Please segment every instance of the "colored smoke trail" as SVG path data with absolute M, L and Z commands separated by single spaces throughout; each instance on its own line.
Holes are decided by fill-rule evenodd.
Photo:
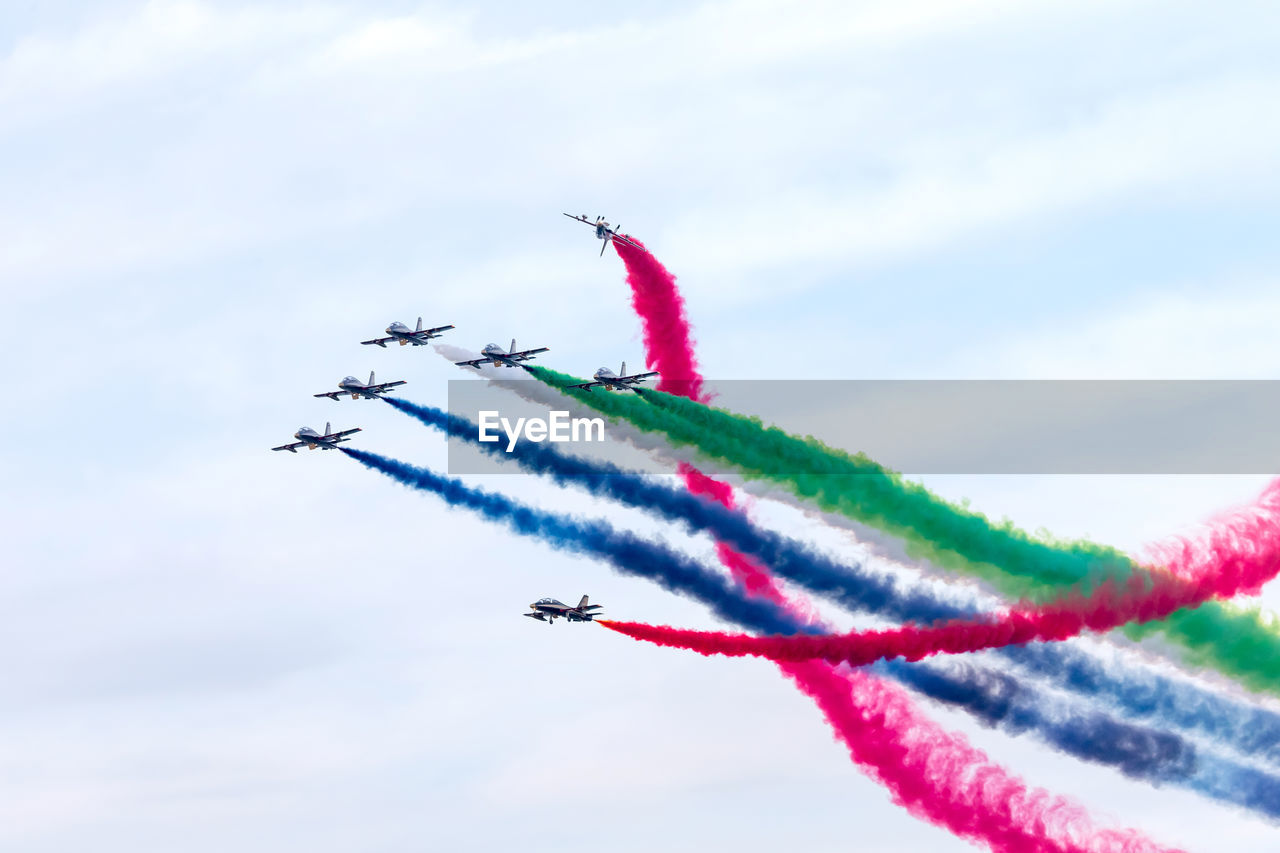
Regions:
M 768 622 L 779 633 L 790 631 L 794 625 L 769 603 L 738 596 L 723 577 L 705 571 L 696 561 L 625 531 L 619 531 L 601 520 L 585 524 L 569 517 L 535 510 L 498 494 L 472 488 L 453 478 L 359 449 L 338 447 L 343 453 L 409 487 L 436 494 L 452 505 L 473 510 L 490 521 L 502 523 L 517 533 L 538 537 L 561 550 L 586 554 L 605 559 L 622 571 L 655 580 L 672 592 L 697 598 L 726 620 L 749 623 Z M 661 563 L 661 573 L 651 567 Z
M 1234 696 L 1215 693 L 1198 683 L 1140 666 L 1101 661 L 1096 653 L 1066 645 L 1008 647 L 993 652 L 1028 673 L 1117 710 L 1130 719 L 1198 734 L 1245 754 L 1280 765 L 1280 715 Z M 998 725 L 1012 734 L 1035 728 L 1049 742 L 1081 758 L 1107 763 L 1118 761 L 1110 746 L 1149 743 L 1134 750 L 1141 758 L 1134 763 L 1119 757 L 1121 768 L 1132 776 L 1160 772 L 1167 763 L 1180 764 L 1176 749 L 1162 744 L 1163 732 L 1154 740 L 1124 733 L 1129 727 L 1098 713 L 1041 711 L 1045 698 L 1007 678 L 994 678 L 978 670 L 970 679 L 973 689 L 935 680 L 921 665 L 891 664 L 883 669 L 939 702 L 958 704 L 990 725 Z M 879 572 L 852 579 L 841 576 L 839 569 L 833 574 L 820 572 L 812 579 L 790 578 L 854 611 L 869 609 L 896 620 L 924 623 L 978 613 L 973 605 L 963 607 L 921 590 L 903 590 L 881 597 Z M 542 381 L 506 379 L 495 371 L 482 368 L 480 374 L 492 384 L 549 409 L 569 406 L 577 414 L 591 410 Z M 669 444 L 651 424 L 647 432 L 615 417 L 610 435 L 675 463 L 694 458 L 692 451 Z M 433 348 L 451 362 L 477 357 L 476 353 L 439 343 Z M 824 512 L 827 524 L 855 523 L 845 515 Z M 779 572 L 777 557 L 756 556 Z M 785 499 L 792 493 L 772 486 L 769 493 Z M 857 524 L 861 537 L 873 529 Z M 910 560 L 905 554 L 895 558 L 896 563 Z M 798 509 L 809 510 L 808 504 L 796 502 Z M 722 529 L 714 534 L 723 539 L 726 535 Z M 873 584 L 864 592 L 863 582 Z
M 614 241 L 614 247 L 627 269 L 627 282 L 632 292 L 632 306 L 641 321 L 648 369 L 657 371 L 661 374 L 657 387 L 661 390 L 699 401 L 704 400 L 702 378 L 698 372 L 691 331 L 683 298 L 675 284 L 675 277 L 646 249 Z
M 493 443 L 479 443 L 476 424 L 442 410 L 387 396 L 385 403 L 429 426 L 556 482 L 647 511 L 694 532 L 706 532 L 786 579 L 855 612 L 867 612 L 898 621 L 926 623 L 977 615 L 924 588 L 910 588 L 892 576 L 869 571 L 859 563 L 838 561 L 812 546 L 755 525 L 742 513 L 608 463 L 562 453 L 549 443 L 521 443 L 509 454 Z M 941 667 L 924 676 L 905 664 L 887 670 L 929 697 L 954 706 L 1015 736 L 1030 729 L 1050 744 L 1084 760 L 1115 766 L 1129 775 L 1158 783 L 1184 780 L 1195 761 L 1195 748 L 1177 735 L 1122 723 L 1095 710 L 1067 707 L 1025 684 L 966 666 L 958 674 Z M 1280 716 L 1156 674 L 1115 673 L 1080 651 L 1062 646 L 999 650 L 1002 656 L 1089 699 L 1110 701 L 1131 717 L 1199 733 L 1248 754 L 1280 762 Z M 695 483 L 697 492 L 728 488 L 709 478 Z M 1253 794 L 1234 790 L 1224 798 L 1240 804 Z
M 705 400 L 684 300 L 675 283 L 675 276 L 636 240 L 638 247 L 615 241 L 614 245 L 627 270 L 627 282 L 632 292 L 632 305 L 642 324 L 647 367 L 661 373 L 656 387 L 663 391 L 700 401 Z M 722 542 L 716 544 L 718 557 L 734 577 L 752 593 L 782 604 L 787 599 L 768 573 Z M 683 463 L 677 469 L 691 492 L 704 495 L 726 507 L 732 508 L 736 505 L 731 487 L 707 476 L 691 465 Z M 811 621 L 814 617 L 812 609 L 790 604 Z
M 706 655 L 758 656 L 777 661 L 822 660 L 859 666 L 883 659 L 900 657 L 913 662 L 935 654 L 956 654 L 1037 641 L 1062 641 L 1087 630 L 1105 631 L 1132 621 L 1145 622 L 1163 618 L 1182 607 L 1195 606 L 1210 597 L 1229 597 L 1243 591 L 1256 589 L 1273 577 L 1280 566 L 1275 560 L 1255 561 L 1241 558 L 1237 552 L 1219 553 L 1215 561 L 1223 574 L 1200 573 L 1193 580 L 1167 574 L 1151 577 L 1136 573 L 1126 584 L 1106 583 L 1087 597 L 1072 597 L 1052 605 L 1014 609 L 1001 616 L 951 621 L 926 627 L 913 626 L 842 634 L 795 637 L 755 637 L 743 634 L 692 631 L 634 623 L 601 623 L 631 637 L 664 646 L 684 648 Z M 1216 534 L 1206 546 L 1210 551 L 1223 537 Z
M 647 362 L 663 372 L 658 388 L 697 401 L 705 401 L 683 300 L 675 284 L 675 278 L 641 245 L 635 247 L 624 243 L 617 249 L 626 266 L 635 309 L 644 326 Z M 902 693 L 863 673 L 845 673 L 843 678 L 831 669 L 809 664 L 784 664 L 780 667 L 801 689 L 817 701 L 834 732 L 846 743 L 854 760 L 866 767 L 866 750 L 873 736 L 855 705 L 844 698 L 851 689 L 855 695 L 868 685 L 884 690 L 883 696 L 895 695 L 901 712 L 916 713 L 914 704 Z M 717 548 L 722 563 L 751 594 L 776 602 L 793 614 L 806 616 L 813 622 L 811 607 L 788 601 L 766 571 L 718 539 Z M 914 813 L 938 823 L 965 837 L 966 833 L 956 822 L 956 813 L 948 808 L 943 779 L 919 791 L 920 796 L 914 800 L 902 796 L 910 779 L 885 777 L 882 770 L 895 765 L 880 763 L 880 778 L 898 801 Z M 1021 837 L 1000 837 L 1008 832 L 1021 833 L 1026 822 L 1017 822 L 1011 827 L 1003 814 L 990 808 L 994 803 L 983 803 L 984 807 L 975 813 L 986 825 L 968 830 L 997 849 L 1021 849 Z M 732 489 L 703 475 L 690 465 L 682 464 L 679 469 L 690 491 L 703 494 L 727 508 L 734 507 Z M 932 731 L 938 737 L 946 734 L 920 714 L 909 729 Z M 1008 808 L 1023 792 L 1011 792 L 999 803 Z
M 947 732 L 921 713 L 904 691 L 858 670 L 841 673 L 819 664 L 787 664 L 787 670 L 800 688 L 815 701 L 848 747 L 854 762 L 872 769 L 872 774 L 892 792 L 895 801 L 916 816 L 947 827 L 962 838 L 981 839 L 996 851 L 1088 850 L 1097 853 L 1137 853 L 1161 848 L 1135 830 L 1094 830 L 1085 811 L 1073 802 L 1030 787 L 995 764 L 958 734 Z
M 831 449 L 812 439 L 799 439 L 750 418 L 705 406 L 678 396 L 642 390 L 645 399 L 739 449 L 751 447 L 757 456 L 772 456 L 763 471 L 792 465 L 795 471 L 823 472 L 812 494 L 824 508 L 838 510 L 908 541 L 910 549 L 943 566 L 940 547 L 962 558 L 954 566 L 983 576 L 1007 593 L 1016 594 L 1025 580 L 1034 585 L 1026 591 L 1043 597 L 1068 581 L 1085 586 L 1116 581 L 1141 570 L 1119 552 L 1089 542 L 1044 543 L 1007 524 L 993 527 L 986 518 L 950 504 L 865 457 Z M 1160 633 L 1182 645 L 1184 664 L 1217 669 L 1254 689 L 1280 693 L 1280 639 L 1273 621 L 1256 610 L 1243 611 L 1215 601 L 1194 609 L 1178 611 L 1157 622 L 1125 629 L 1135 639 Z M 1259 585 L 1272 577 L 1280 558 L 1280 493 L 1274 483 L 1253 506 L 1218 521 L 1209 540 L 1176 539 L 1154 550 L 1173 575 L 1200 580 L 1226 575 L 1225 588 L 1237 592 L 1256 592 Z M 801 474 L 787 477 L 794 484 L 814 477 Z M 983 571 L 983 566 L 998 568 L 998 572 Z
M 908 542 L 908 553 L 943 567 L 979 575 L 1009 595 L 1044 598 L 1076 583 L 1086 590 L 1110 580 L 1124 580 L 1133 575 L 1136 565 L 1118 551 L 1085 541 L 1053 543 L 1037 540 L 1010 525 L 995 526 L 983 516 L 951 505 L 862 456 L 853 456 L 742 417 L 660 392 L 645 390 L 639 395 L 588 395 L 564 388 L 578 379 L 543 368 L 532 368 L 529 373 L 611 418 L 620 418 L 643 430 L 662 433 L 675 443 L 693 446 L 711 458 L 733 465 L 749 476 L 771 479 L 802 499 L 889 532 Z M 1188 650 L 1183 663 L 1214 668 L 1254 689 L 1280 693 L 1280 639 L 1271 623 L 1255 611 L 1239 611 L 1214 601 L 1193 610 L 1182 610 L 1134 634 L 1159 631 Z M 1246 562 L 1280 560 L 1275 533 L 1280 510 L 1273 503 L 1259 503 L 1260 513 L 1248 530 L 1233 531 L 1218 553 Z
M 1209 796 L 1280 817 L 1275 778 L 1202 753 L 1172 733 L 1122 723 L 1097 710 L 1055 699 L 1003 674 L 971 666 L 891 664 L 875 667 L 938 701 L 955 706 L 1012 735 L 1033 731 L 1051 745 L 1084 760 L 1111 765 L 1136 778 L 1183 785 Z M 1161 673 L 1101 662 L 1083 650 L 1035 645 L 997 651 L 1026 671 L 1120 711 L 1132 719 L 1200 734 L 1243 753 L 1280 764 L 1280 715 Z M 873 585 L 864 593 L 857 578 L 851 582 L 837 572 L 792 578 L 854 610 L 882 607 L 878 612 L 899 620 L 923 622 L 972 614 L 973 610 L 912 589 L 885 595 L 876 572 L 865 577 Z M 576 404 L 542 382 L 501 378 L 504 374 L 482 370 L 480 375 L 527 400 L 554 408 Z M 610 431 L 646 451 L 666 452 L 667 444 L 643 439 L 658 433 L 634 430 L 623 420 Z M 602 483 L 597 469 L 572 469 L 587 478 L 567 481 L 582 485 Z M 436 346 L 450 362 L 474 357 L 473 352 Z M 456 434 L 474 442 L 474 427 Z M 776 557 L 758 557 L 777 570 Z M 521 444 L 514 455 L 539 445 Z M 733 541 L 722 528 L 714 535 Z M 734 546 L 747 550 L 739 540 Z
M 857 763 L 888 787 L 895 800 L 911 812 L 966 838 L 981 841 L 993 849 L 1035 853 L 1151 853 L 1164 849 L 1135 830 L 1095 830 L 1080 805 L 1022 783 L 957 734 L 946 732 L 919 713 L 903 691 L 863 673 L 836 674 L 833 669 L 798 663 L 788 670 L 807 693 L 816 699 Z M 800 625 L 776 605 L 758 598 L 747 598 L 723 579 L 687 558 L 595 519 L 589 524 L 522 505 L 503 496 L 468 487 L 460 481 L 361 450 L 340 448 L 345 454 L 407 486 L 436 494 L 453 506 L 468 508 L 521 534 L 538 537 L 559 549 L 601 557 L 622 571 L 652 579 L 671 591 L 700 599 L 722 617 L 760 630 L 777 632 L 798 629 Z

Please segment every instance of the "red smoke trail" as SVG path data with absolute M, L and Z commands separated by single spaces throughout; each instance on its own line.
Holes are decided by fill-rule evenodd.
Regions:
M 657 388 L 668 393 L 680 395 L 699 402 L 706 402 L 702 388 L 702 378 L 699 374 L 683 298 L 676 287 L 675 278 L 656 258 L 639 244 L 639 248 L 617 241 L 612 241 L 627 270 L 627 282 L 632 292 L 632 306 L 642 322 L 647 366 L 661 373 Z
M 705 655 L 760 656 L 776 661 L 822 660 L 861 666 L 882 658 L 917 660 L 940 653 L 963 653 L 1039 640 L 1061 641 L 1087 630 L 1106 631 L 1131 622 L 1139 624 L 1159 620 L 1184 607 L 1194 607 L 1211 598 L 1227 598 L 1257 590 L 1280 572 L 1280 483 L 1272 482 L 1253 506 L 1218 519 L 1201 540 L 1180 537 L 1162 546 L 1172 572 L 1136 573 L 1123 583 L 1107 582 L 1088 596 L 1074 596 L 1049 605 L 1018 607 L 1001 616 L 954 620 L 926 627 L 908 626 L 899 628 L 822 636 L 813 635 L 762 637 L 736 633 L 691 631 L 633 623 L 604 623 L 611 629 L 654 644 L 693 650 Z
M 822 660 L 861 666 L 886 657 L 916 660 L 940 653 L 961 653 L 1040 640 L 1061 641 L 1087 630 L 1105 631 L 1130 622 L 1141 623 L 1162 619 L 1184 607 L 1195 606 L 1210 598 L 1228 598 L 1247 590 L 1255 590 L 1280 572 L 1280 519 L 1276 515 L 1280 484 L 1271 484 L 1258 505 L 1261 509 L 1215 527 L 1203 543 L 1182 542 L 1185 552 L 1199 555 L 1216 568 L 1216 573 L 1199 572 L 1194 581 L 1162 572 L 1154 575 L 1136 574 L 1122 584 L 1108 581 L 1090 595 L 1067 598 L 1055 604 L 1014 609 L 1003 616 L 953 620 L 929 627 L 906 626 L 899 628 L 821 636 L 814 635 L 758 637 L 746 634 L 692 631 L 633 623 L 603 623 L 615 631 L 659 645 L 690 649 L 705 655 L 760 656 L 776 661 Z
M 1233 510 L 1206 523 L 1207 534 L 1200 538 L 1180 536 L 1145 548 L 1147 564 L 1162 566 L 1173 576 L 1187 583 L 1235 586 L 1240 594 L 1257 595 L 1261 584 L 1271 579 L 1266 570 L 1267 565 L 1280 561 L 1280 479 L 1271 483 L 1253 505 Z
M 675 284 L 675 276 L 638 242 L 639 248 L 617 241 L 612 241 L 627 270 L 627 282 L 632 292 L 632 306 L 642 322 L 647 366 L 661 373 L 657 389 L 701 402 L 707 402 L 693 347 L 692 336 L 683 298 Z M 784 594 L 770 575 L 744 556 L 722 543 L 717 543 L 717 555 L 734 577 L 749 591 L 780 604 L 787 603 Z M 707 496 L 727 507 L 734 508 L 735 502 L 732 487 L 705 475 L 693 466 L 681 463 L 679 471 L 691 492 Z M 794 608 L 794 615 L 811 622 L 814 615 L 811 608 Z
M 913 815 L 950 830 L 955 835 L 987 844 L 992 850 L 1025 853 L 1152 853 L 1162 849 L 1136 831 L 1095 830 L 1080 807 L 1041 789 L 1030 789 L 957 734 L 949 733 L 920 713 L 906 692 L 869 675 L 816 663 L 787 663 L 778 666 L 819 706 L 835 734 L 848 747 L 852 760 L 885 786 L 895 800 Z M 615 248 L 626 265 L 633 305 L 643 324 L 647 364 L 663 373 L 658 389 L 701 401 L 703 394 L 684 305 L 673 276 L 649 252 L 614 241 Z M 803 619 L 809 610 L 787 600 L 767 571 L 721 543 L 717 548 L 723 563 L 748 590 L 784 604 Z M 690 489 L 733 507 L 732 489 L 684 464 L 680 471 Z

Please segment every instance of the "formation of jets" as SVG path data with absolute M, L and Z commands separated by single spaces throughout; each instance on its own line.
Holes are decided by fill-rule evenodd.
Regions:
M 599 386 L 603 386 L 605 390 L 629 390 L 636 391 L 635 386 L 643 382 L 650 377 L 657 376 L 658 372 L 650 372 L 626 375 L 626 362 L 622 362 L 619 373 L 615 374 L 612 370 L 606 367 L 599 368 L 593 375 L 593 381 L 567 386 L 571 388 L 580 388 L 586 390 Z
M 353 400 L 358 398 L 371 399 L 377 399 L 396 387 L 407 383 L 403 380 L 384 383 L 375 383 L 375 373 L 371 371 L 368 382 L 364 384 L 354 376 L 344 377 L 338 384 L 339 391 L 325 392 L 313 395 L 318 398 L 326 397 L 332 400 L 336 401 L 342 396 L 349 394 Z
M 529 605 L 531 612 L 523 614 L 527 617 L 553 624 L 556 618 L 564 618 L 570 622 L 591 622 L 597 614 L 593 611 L 603 609 L 601 605 L 589 605 L 589 597 L 584 594 L 576 608 L 552 598 L 543 598 Z
M 591 622 L 603 606 L 590 604 L 585 594 L 575 608 L 552 598 L 543 598 L 530 605 L 530 612 L 523 615 L 552 625 L 558 617 L 571 622 Z M 374 345 L 384 348 L 393 341 L 402 346 L 423 346 L 455 327 L 451 324 L 423 329 L 423 320 L 420 316 L 414 329 L 396 320 L 386 327 L 385 336 L 362 341 L 361 345 Z M 359 426 L 334 432 L 327 422 L 322 433 L 304 425 L 294 435 L 295 441 L 270 449 L 295 453 L 301 448 L 331 450 L 350 440 L 350 436 L 363 430 Z M 366 383 L 353 376 L 347 376 L 338 383 L 338 390 L 313 395 L 336 401 L 347 394 L 353 399 L 378 399 L 398 386 L 406 384 L 406 380 L 378 383 L 372 370 Z M 507 350 L 492 342 L 481 349 L 481 357 L 455 364 L 479 368 L 483 365 L 519 367 L 539 354 L 550 350 L 546 347 L 518 351 L 514 338 Z M 636 390 L 635 386 L 659 374 L 650 372 L 627 375 L 625 361 L 617 374 L 603 366 L 593 374 L 593 380 L 570 387 L 588 389 L 601 386 L 606 390 Z M 639 244 L 599 216 L 594 220 L 565 213 L 570 218 L 593 227 L 596 238 L 602 241 L 601 256 L 612 240 L 638 248 Z
M 600 254 L 602 256 L 610 241 L 614 240 L 636 248 L 640 248 L 636 242 L 620 232 L 620 226 L 615 228 L 610 226 L 608 222 L 604 220 L 603 216 L 598 216 L 594 221 L 587 218 L 585 214 L 578 216 L 564 213 L 565 216 L 593 227 L 595 230 L 597 239 L 604 240 Z

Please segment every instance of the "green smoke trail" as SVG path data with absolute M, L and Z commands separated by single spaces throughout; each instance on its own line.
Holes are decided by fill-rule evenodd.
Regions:
M 812 437 L 798 438 L 750 417 L 737 415 L 661 392 L 646 390 L 640 395 L 590 392 L 565 388 L 582 380 L 539 366 L 529 371 L 540 380 L 609 417 L 624 420 L 641 430 L 663 434 L 673 443 L 692 447 L 709 459 L 732 466 L 749 479 L 768 480 L 830 512 L 837 512 L 902 540 L 909 555 L 947 569 L 979 577 L 1010 597 L 1042 601 L 1060 595 L 1067 586 L 1088 594 L 1104 581 L 1126 579 L 1136 571 L 1145 571 L 1118 550 L 1083 540 L 1061 540 L 1032 536 L 1005 520 L 995 522 L 979 513 L 951 504 L 864 456 L 826 446 Z M 1280 637 L 1272 620 L 1257 610 L 1242 610 L 1215 601 L 1177 612 L 1164 621 L 1123 629 L 1135 640 L 1158 633 L 1186 649 L 1183 658 L 1190 665 L 1217 669 L 1252 689 L 1280 694 Z

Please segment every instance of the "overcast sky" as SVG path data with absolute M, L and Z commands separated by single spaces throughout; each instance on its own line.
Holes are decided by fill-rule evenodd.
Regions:
M 762 662 L 712 660 L 645 647 L 592 626 L 524 622 L 521 609 L 536 598 L 590 595 L 618 617 L 711 626 L 702 608 L 451 511 L 333 454 L 269 454 L 301 425 L 363 426 L 359 446 L 429 465 L 445 464 L 441 440 L 379 403 L 312 399 L 349 373 L 407 380 L 404 397 L 441 406 L 458 371 L 428 349 L 358 347 L 393 320 L 457 325 L 447 340 L 474 350 L 490 341 L 552 347 L 543 363 L 580 375 L 643 355 L 619 260 L 559 213 L 604 214 L 644 241 L 681 278 L 706 375 L 713 379 L 882 378 L 1276 378 L 1280 215 L 1280 10 L 1271 2 L 936 0 L 604 4 L 68 2 L 0 1 L 0 356 L 10 380 L 0 412 L 4 567 L 0 584 L 0 848 L 25 851 L 530 850 L 954 851 L 971 848 L 908 816 L 853 767 L 812 706 Z M 1256 495 L 1266 478 L 932 477 L 926 483 L 995 516 L 1134 549 Z M 931 709 L 1030 782 L 1077 797 L 1099 817 L 1196 850 L 1274 851 L 1278 830 L 1178 790 L 1157 790 Z M 644 517 L 514 476 L 484 482 L 524 498 L 658 532 Z M 676 544 L 710 560 L 710 542 L 674 537 Z M 793 534 L 823 538 L 784 513 Z

